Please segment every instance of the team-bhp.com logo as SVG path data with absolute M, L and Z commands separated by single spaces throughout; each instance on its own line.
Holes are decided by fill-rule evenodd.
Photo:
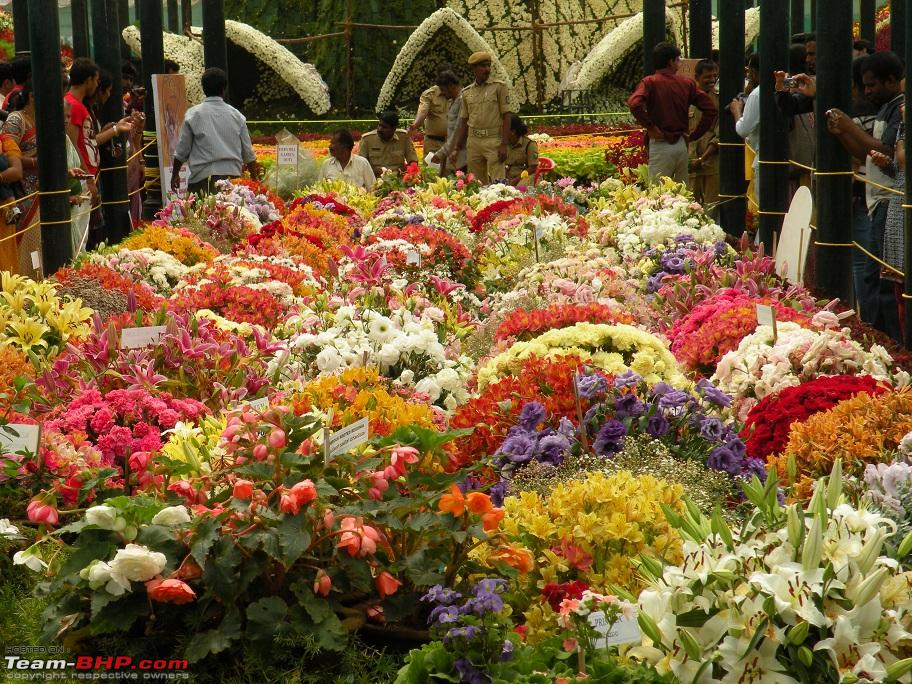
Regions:
M 162 681 L 189 679 L 188 671 L 189 665 L 188 660 L 170 659 L 135 659 L 129 656 L 102 656 L 80 655 L 73 657 L 42 658 L 13 655 L 4 655 L 4 661 L 6 668 L 5 676 L 8 681 L 46 681 L 56 679 Z

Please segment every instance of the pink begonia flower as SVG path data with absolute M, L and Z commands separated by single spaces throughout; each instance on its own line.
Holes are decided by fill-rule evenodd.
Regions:
M 58 512 L 56 506 L 41 499 L 35 499 L 30 502 L 27 507 L 27 515 L 30 522 L 51 526 L 57 525 L 59 520 Z

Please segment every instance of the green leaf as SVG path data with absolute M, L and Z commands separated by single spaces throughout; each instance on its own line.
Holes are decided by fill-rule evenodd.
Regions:
M 242 557 L 240 551 L 229 538 L 221 538 L 215 548 L 213 558 L 208 562 L 201 564 L 203 568 L 203 579 L 213 592 L 224 600 L 234 598 L 241 590 L 238 584 L 237 568 L 241 563 Z
M 110 602 L 103 606 L 94 617 L 91 624 L 91 630 L 93 634 L 103 634 L 120 631 L 125 632 L 130 628 L 137 618 L 148 615 L 149 611 L 149 603 L 145 592 L 133 592 L 116 601 Z
M 426 558 L 426 553 L 425 549 L 420 549 L 407 557 L 404 562 L 403 567 L 405 574 L 415 587 L 429 587 L 444 581 L 443 566 L 435 560 Z
M 311 545 L 311 535 L 306 526 L 309 522 L 305 512 L 292 516 L 286 516 L 276 528 L 281 555 L 279 559 L 284 563 L 286 567 L 290 567 L 303 553 Z
M 219 537 L 220 524 L 215 518 L 207 518 L 194 529 L 194 539 L 190 548 L 192 556 L 201 567 L 205 567 L 207 555 L 211 547 Z
M 197 662 L 209 655 L 219 653 L 227 649 L 233 641 L 241 636 L 241 624 L 239 612 L 233 608 L 223 619 L 219 627 L 195 635 L 185 649 L 185 656 L 192 662 Z
M 246 612 L 247 618 L 247 626 L 246 633 L 251 639 L 258 640 L 271 639 L 277 630 L 283 623 L 288 611 L 285 601 L 277 596 L 263 598 L 249 605 Z

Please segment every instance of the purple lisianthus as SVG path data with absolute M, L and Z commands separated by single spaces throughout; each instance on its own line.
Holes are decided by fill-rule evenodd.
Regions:
M 742 469 L 742 460 L 730 449 L 726 446 L 720 446 L 713 450 L 710 454 L 707 460 L 707 465 L 710 469 L 725 472 L 732 476 L 739 475 Z
M 488 492 L 492 502 L 496 507 L 502 507 L 507 493 L 509 484 L 507 480 L 502 478 L 502 479 L 492 486 Z
M 711 403 L 721 407 L 727 407 L 731 405 L 732 399 L 729 395 L 715 387 L 711 382 L 704 378 L 697 382 L 696 388 L 705 399 Z
M 629 370 L 614 377 L 614 385 L 615 389 L 622 389 L 635 387 L 642 381 L 642 377 L 633 371 Z
M 606 392 L 608 388 L 608 384 L 606 379 L 600 375 L 595 374 L 589 375 L 577 375 L 577 390 L 580 398 L 587 399 L 591 399 L 598 394 Z
M 671 392 L 675 391 L 672 386 L 664 382 L 660 382 L 653 386 L 650 394 L 654 397 L 660 397 Z
M 546 435 L 539 440 L 536 451 L 536 457 L 538 461 L 552 465 L 560 465 L 563 461 L 563 456 L 570 448 L 570 442 L 561 434 L 554 433 Z
M 532 401 L 525 404 L 522 409 L 519 416 L 518 423 L 519 427 L 527 431 L 533 431 L 546 418 L 546 411 L 543 405 L 537 401 Z
M 615 419 L 611 419 L 604 424 L 600 429 L 593 444 L 593 449 L 597 454 L 606 455 L 620 452 L 623 447 L 624 439 L 627 433 L 627 429 L 623 423 Z
M 732 434 L 730 439 L 726 440 L 725 445 L 740 461 L 746 458 L 746 447 L 743 441 L 737 436 Z
M 766 465 L 762 459 L 754 458 L 749 458 L 745 460 L 742 475 L 749 478 L 755 474 L 761 482 L 765 482 L 767 474 Z
M 673 274 L 682 274 L 684 271 L 685 260 L 675 252 L 664 254 L 661 260 L 661 265 L 664 271 Z
M 654 438 L 660 438 L 667 434 L 670 428 L 670 425 L 668 421 L 663 415 L 656 413 L 648 418 L 646 430 L 647 434 Z
M 510 430 L 507 437 L 498 451 L 499 454 L 505 456 L 508 461 L 515 463 L 524 463 L 532 458 L 536 444 L 536 440 L 524 431 L 515 429 L 515 427 Z
M 665 411 L 675 411 L 684 407 L 690 401 L 691 396 L 688 392 L 681 390 L 672 390 L 659 397 L 658 404 L 659 408 Z
M 641 416 L 646 412 L 646 405 L 632 393 L 626 393 L 615 398 L 615 412 L 618 419 Z
M 646 292 L 651 294 L 657 292 L 660 288 L 661 290 L 663 278 L 669 274 L 662 271 L 649 277 L 646 286 Z
M 561 417 L 557 432 L 569 440 L 575 440 L 577 429 L 569 419 L 565 417 Z
M 717 443 L 722 441 L 726 434 L 726 429 L 722 422 L 717 418 L 713 417 L 705 417 L 700 422 L 700 435 L 705 439 L 713 443 Z

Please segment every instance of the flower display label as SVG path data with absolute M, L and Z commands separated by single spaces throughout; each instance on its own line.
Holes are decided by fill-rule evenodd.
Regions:
M 276 147 L 276 161 L 278 166 L 297 166 L 298 162 L 298 144 L 278 144 Z
M 0 453 L 13 454 L 23 452 L 27 452 L 31 454 L 37 454 L 39 445 L 40 433 L 40 425 L 36 425 L 16 423 L 10 423 L 0 429 Z
M 40 255 L 38 251 L 34 251 L 30 254 L 32 267 L 36 271 L 40 269 Z
M 773 331 L 773 343 L 775 344 L 778 336 L 777 325 L 775 313 L 775 309 L 770 305 L 766 305 L 756 304 L 756 312 L 758 325 L 763 325 L 770 326 Z
M 146 326 L 142 327 L 127 328 L 123 329 L 121 339 L 121 348 L 126 349 L 130 349 L 147 347 L 158 342 L 161 337 L 165 332 L 166 326 Z
M 641 638 L 641 633 L 636 617 L 629 618 L 621 617 L 615 622 L 609 625 L 602 610 L 589 615 L 589 624 L 603 636 L 595 641 L 596 648 L 605 648 L 609 646 L 631 643 L 640 642 Z
M 269 408 L 269 397 L 263 397 L 258 399 L 252 400 L 245 403 L 253 409 L 257 411 L 263 411 Z
M 329 434 L 326 444 L 327 456 L 330 458 L 343 454 L 367 442 L 369 438 L 369 422 L 367 417 L 365 417 L 339 430 Z
M 421 257 L 420 253 L 416 250 L 409 250 L 406 255 L 406 263 L 414 266 L 420 267 L 421 263 Z

